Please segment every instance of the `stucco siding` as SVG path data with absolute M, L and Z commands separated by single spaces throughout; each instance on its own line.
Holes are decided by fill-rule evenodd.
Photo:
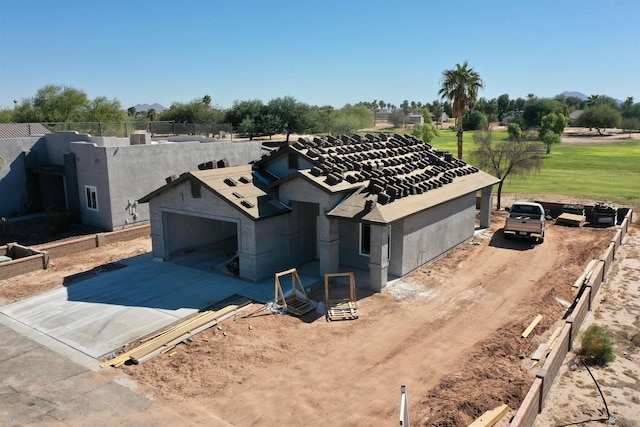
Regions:
M 475 227 L 475 192 L 450 201 L 434 207 L 426 211 L 405 218 L 402 229 L 403 242 L 402 267 L 401 275 L 405 275 L 425 263 L 430 261 L 469 238 L 473 236 Z
M 360 255 L 360 227 L 359 223 L 350 221 L 339 221 L 339 227 L 340 243 L 339 247 L 340 253 L 340 264 L 360 269 L 367 270 L 370 259 L 368 255 Z
M 44 137 L 27 137 L 25 138 L 16 138 L 0 140 L 0 156 L 4 160 L 0 172 L 0 216 L 11 216 L 24 210 L 28 201 L 27 188 L 26 190 L 27 172 L 25 162 L 25 156 L 24 152 L 32 150 L 36 153 L 36 148 L 44 145 Z

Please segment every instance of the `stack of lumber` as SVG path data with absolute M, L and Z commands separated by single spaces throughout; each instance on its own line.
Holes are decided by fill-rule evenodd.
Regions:
M 188 338 L 213 326 L 224 320 L 233 316 L 244 310 L 248 309 L 251 305 L 251 301 L 243 298 L 235 301 L 218 310 L 205 310 L 163 331 L 157 335 L 143 342 L 139 345 L 116 357 L 101 364 L 102 369 L 109 366 L 118 367 L 128 362 L 135 364 L 141 363 L 159 354 L 167 351 Z
M 556 220 L 556 224 L 559 225 L 581 227 L 586 223 L 586 218 L 584 205 L 578 204 L 569 204 L 567 205 L 563 205 L 563 212 Z

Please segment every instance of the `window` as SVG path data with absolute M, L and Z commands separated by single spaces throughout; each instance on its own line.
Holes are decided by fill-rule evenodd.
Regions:
M 369 256 L 371 253 L 371 228 L 370 224 L 363 224 L 359 224 L 360 228 L 360 241 L 359 254 L 362 255 Z M 388 228 L 387 245 L 387 259 L 390 260 L 391 258 L 391 227 L 389 224 Z
M 359 250 L 360 255 L 366 255 L 366 256 L 370 255 L 370 243 L 371 245 L 370 224 L 364 224 L 360 223 L 360 252 Z
M 97 197 L 97 191 L 96 187 L 92 186 L 85 186 L 86 201 L 86 205 L 88 209 L 93 210 L 98 210 Z

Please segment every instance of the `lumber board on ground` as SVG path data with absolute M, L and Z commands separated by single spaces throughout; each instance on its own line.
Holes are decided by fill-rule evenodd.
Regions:
M 496 423 L 507 413 L 509 409 L 508 405 L 504 404 L 486 412 L 468 426 L 471 427 L 488 427 L 492 426 Z
M 576 280 L 573 285 L 573 287 L 577 288 L 581 288 L 584 283 L 588 280 L 597 261 L 598 260 L 591 260 L 581 275 Z
M 110 366 L 119 367 L 130 359 L 136 363 L 141 363 L 171 347 L 200 332 L 226 319 L 251 306 L 251 302 L 247 300 L 238 304 L 232 304 L 216 311 L 205 311 L 198 314 L 175 325 L 138 346 L 100 365 L 103 368 Z
M 556 328 L 556 329 L 552 334 L 549 339 L 546 346 L 546 349 L 549 350 L 552 348 L 556 341 L 562 329 L 562 326 L 560 326 Z
M 531 323 L 525 330 L 522 334 L 522 338 L 526 338 L 533 330 L 535 327 L 541 320 L 543 316 L 539 313 L 534 320 Z

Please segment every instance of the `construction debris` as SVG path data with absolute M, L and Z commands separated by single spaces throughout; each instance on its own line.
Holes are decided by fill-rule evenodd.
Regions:
M 580 204 L 567 204 L 562 206 L 562 213 L 556 220 L 555 224 L 558 225 L 581 227 L 586 223 L 586 218 L 584 205 Z
M 508 405 L 504 404 L 486 412 L 468 426 L 471 427 L 489 427 L 495 424 L 507 413 L 509 409 Z
M 245 298 L 241 298 L 219 310 L 206 310 L 195 315 L 183 321 L 164 331 L 152 338 L 145 341 L 136 347 L 102 364 L 101 367 L 104 368 L 109 366 L 118 367 L 128 362 L 135 364 L 141 363 L 159 354 L 170 351 L 178 344 L 226 319 L 235 315 L 251 306 L 251 301 Z
M 526 338 L 541 320 L 543 316 L 539 313 L 534 320 L 531 323 L 525 330 L 522 334 L 522 338 Z

